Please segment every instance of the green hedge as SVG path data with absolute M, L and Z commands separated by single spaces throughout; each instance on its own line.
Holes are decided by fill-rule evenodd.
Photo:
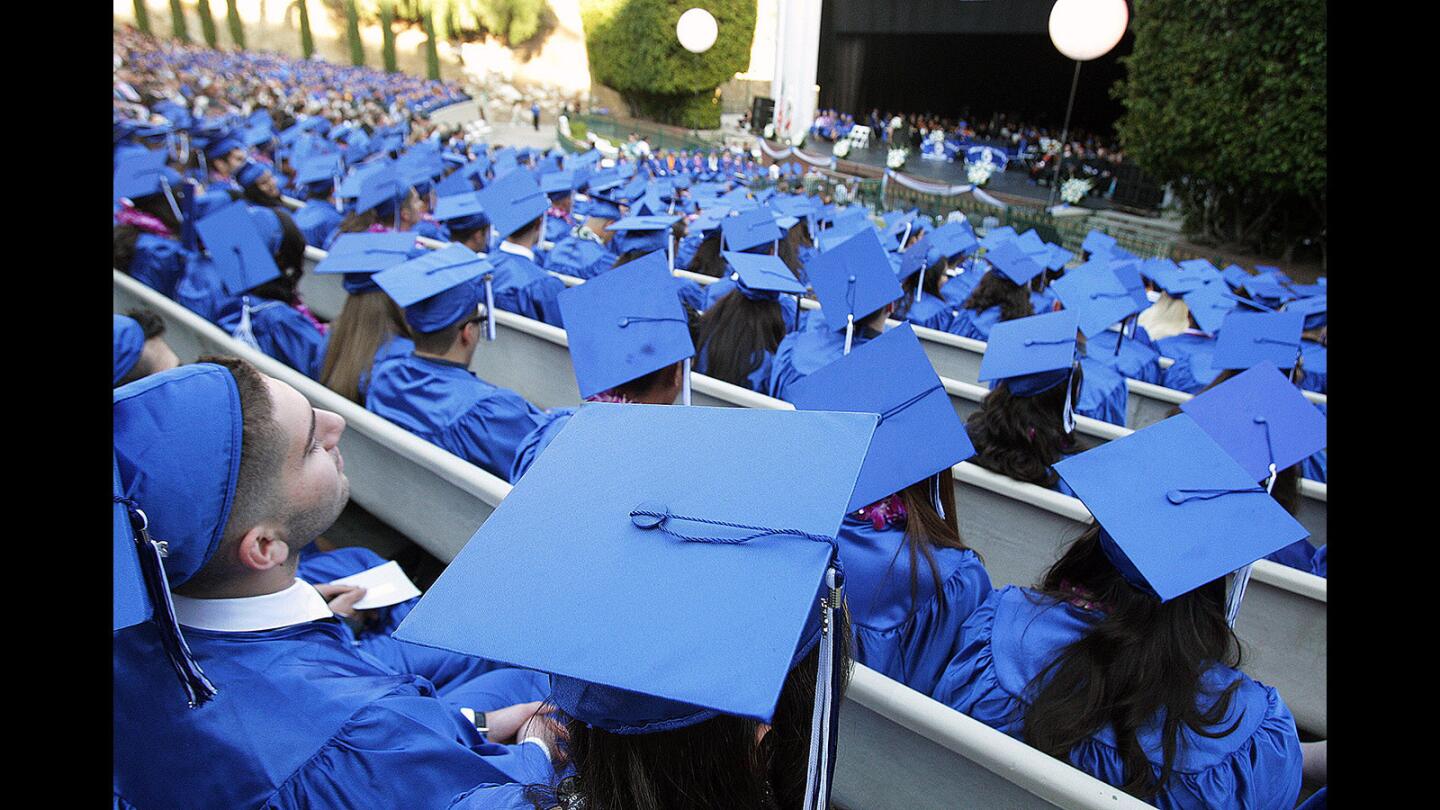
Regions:
M 720 106 L 713 95 L 716 88 L 747 67 L 756 19 L 756 0 L 699 0 L 676 3 L 660 0 L 580 0 L 592 80 L 619 91 L 637 114 L 675 125 L 706 129 L 719 127 Z M 680 15 L 691 7 L 702 7 L 715 17 L 719 31 L 715 44 L 703 54 L 693 54 L 681 47 L 674 31 Z

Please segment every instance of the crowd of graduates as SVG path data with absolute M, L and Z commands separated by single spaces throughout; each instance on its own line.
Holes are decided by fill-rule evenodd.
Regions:
M 760 167 L 697 156 L 661 163 L 472 143 L 429 126 L 424 112 L 458 96 L 454 88 L 361 69 L 117 38 L 113 267 L 331 390 L 515 486 L 425 595 L 370 609 L 347 579 L 385 562 L 362 548 L 322 551 L 313 543 L 346 504 L 341 418 L 242 360 L 217 356 L 181 366 L 149 312 L 115 315 L 115 806 L 540 808 L 826 807 L 833 761 L 835 712 L 853 660 L 1159 806 L 1294 807 L 1303 779 L 1323 784 L 1325 743 L 1302 743 L 1282 695 L 1240 672 L 1234 623 L 1252 562 L 1267 558 L 1323 577 L 1326 557 L 1294 518 L 1299 477 L 1324 479 L 1325 418 L 1300 390 L 1325 391 L 1325 285 L 1296 285 L 1281 272 L 1135 257 L 1098 230 L 1074 253 L 1036 234 L 851 206 L 750 186 Z M 1095 517 L 1038 582 L 997 588 L 959 531 L 950 468 L 962 461 L 1079 498 Z M 499 309 L 564 329 L 583 406 L 546 410 L 470 371 Z M 911 325 L 987 341 L 979 376 L 992 390 L 967 423 L 957 416 Z M 1073 439 L 1076 413 L 1124 425 L 1128 378 L 1198 393 L 1167 420 L 1083 453 Z M 794 412 L 688 407 L 690 374 L 702 374 L 794 404 Z M 303 273 L 338 274 L 349 297 L 333 322 L 317 317 L 297 292 Z M 153 757 L 155 739 L 186 754 Z

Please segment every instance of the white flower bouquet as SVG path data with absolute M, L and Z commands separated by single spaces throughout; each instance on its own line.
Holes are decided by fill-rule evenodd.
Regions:
M 847 157 L 849 153 L 851 145 L 849 140 L 841 140 L 836 142 L 832 150 L 833 156 L 839 159 L 843 159 Z
M 995 169 L 995 164 L 988 159 L 983 161 L 973 162 L 968 163 L 966 167 L 968 181 L 975 186 L 983 186 L 989 180 Z
M 1093 184 L 1089 179 L 1073 178 L 1064 182 L 1061 187 L 1060 196 L 1065 203 L 1072 204 L 1078 204 L 1091 189 Z
M 908 150 L 903 148 L 893 148 L 888 151 L 886 165 L 892 169 L 900 169 L 904 164 L 908 156 Z

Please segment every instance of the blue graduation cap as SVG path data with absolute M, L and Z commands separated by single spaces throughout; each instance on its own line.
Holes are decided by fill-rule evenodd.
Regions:
M 902 296 L 903 292 L 874 229 L 866 229 L 830 250 L 815 255 L 805 265 L 806 274 L 822 307 L 821 312 L 832 331 L 846 330 L 846 354 L 852 341 L 855 321 L 866 317 Z
M 1117 239 L 1102 231 L 1092 229 L 1088 232 L 1081 245 L 1082 250 L 1092 254 L 1101 253 L 1116 245 Z
M 1143 310 L 1149 307 L 1150 303 L 1146 294 L 1146 288 L 1139 269 L 1141 262 L 1134 260 L 1120 260 L 1108 261 L 1104 258 L 1092 259 L 1092 262 L 1100 262 L 1109 269 L 1131 294 L 1139 310 Z
M 596 403 L 581 407 L 394 632 L 397 639 L 554 674 L 553 702 L 567 715 L 619 735 L 685 728 L 723 714 L 771 722 L 788 672 L 818 645 L 820 661 L 811 739 L 836 739 L 827 729 L 838 700 L 834 637 L 826 631 L 840 598 L 833 544 L 877 421 L 873 414 L 674 407 Z M 480 583 L 527 581 L 541 570 L 548 587 L 567 596 L 525 605 L 526 622 L 474 598 Z M 834 743 L 813 750 L 807 790 L 826 808 Z M 803 465 L 797 466 L 795 447 L 809 448 Z M 564 628 L 564 632 L 534 632 L 535 627 Z
M 899 280 L 903 281 L 945 258 L 945 254 L 939 245 L 933 244 L 935 237 L 934 232 L 923 236 L 900 255 L 900 263 L 896 273 Z M 918 291 L 923 284 L 923 277 L 920 285 L 916 287 Z M 919 296 L 917 291 L 917 301 Z
M 1245 369 L 1267 360 L 1278 368 L 1292 369 L 1299 355 L 1304 316 L 1297 312 L 1260 313 L 1236 310 L 1226 316 L 1220 329 L 1213 357 L 1213 367 L 1220 369 Z
M 606 230 L 616 233 L 613 242 L 617 253 L 622 254 L 636 250 L 647 252 L 664 251 L 668 257 L 673 253 L 673 246 L 670 237 L 671 227 L 682 218 L 677 215 L 631 215 L 606 226 Z
M 275 137 L 270 125 L 267 123 L 260 125 L 248 127 L 243 131 L 241 139 L 243 144 L 250 147 L 256 147 L 269 141 Z
M 977 250 L 980 244 L 968 224 L 959 221 L 943 225 L 928 235 L 932 243 L 944 257 L 953 258 Z
M 239 295 L 255 287 L 281 276 L 281 272 L 257 225 L 256 217 L 267 215 L 273 219 L 275 214 L 265 209 L 249 210 L 245 204 L 237 201 L 223 207 L 198 220 L 195 226 L 220 276 L 226 292 L 232 295 Z
M 1250 276 L 1243 268 L 1236 264 L 1232 263 L 1220 271 L 1223 279 L 1227 284 L 1233 288 L 1238 289 L 1244 287 Z
M 1201 285 L 1186 293 L 1183 298 L 1190 313 L 1203 331 L 1214 334 L 1221 328 L 1227 315 L 1235 308 L 1236 302 L 1227 285 L 1220 281 Z
M 235 180 L 242 186 L 249 186 L 253 184 L 266 174 L 270 172 L 270 167 L 263 163 L 256 161 L 248 161 L 235 173 Z
M 1301 313 L 1304 317 L 1304 329 L 1315 329 L 1325 325 L 1327 320 L 1327 310 L 1326 297 L 1323 293 L 1319 295 L 1300 299 L 1289 303 L 1285 307 L 1285 311 Z
M 630 203 L 637 199 L 645 192 L 647 184 L 646 178 L 637 174 L 614 195 L 622 202 Z
M 675 291 L 663 254 L 658 251 L 560 292 L 559 302 L 580 395 L 588 398 L 690 357 L 696 353 L 690 336 L 686 313 Z
M 778 242 L 783 236 L 772 215 L 767 209 L 757 207 L 722 221 L 721 226 L 723 244 L 727 250 L 744 251 L 761 245 Z
M 1109 268 L 1104 260 L 1092 260 L 1052 282 L 1051 286 L 1067 309 L 1077 312 L 1079 329 L 1088 338 L 1092 338 L 1109 327 L 1142 309 L 1131 292 Z
M 418 332 L 427 334 L 440 331 L 458 322 L 468 314 L 476 313 L 483 298 L 487 303 L 487 317 L 493 310 L 489 300 L 492 296 L 475 280 L 488 277 L 493 268 L 490 262 L 462 245 L 452 244 L 445 248 L 429 252 L 373 275 L 372 280 L 404 309 L 407 323 Z
M 874 231 L 867 219 L 847 218 L 849 219 L 838 219 L 828 228 L 819 232 L 815 240 L 817 248 L 822 252 L 827 251 L 848 240 L 856 234 L 867 230 Z
M 974 456 L 976 451 L 939 378 L 908 322 L 888 331 L 789 387 L 787 396 L 797 409 L 873 413 L 881 417 L 847 509 L 853 512 Z
M 1178 275 L 1180 271 L 1177 265 L 1169 259 L 1156 257 L 1141 260 L 1136 268 L 1142 277 L 1156 283 L 1158 287 L 1162 278 L 1169 280 L 1171 276 Z
M 180 184 L 180 175 L 166 165 L 167 153 L 163 150 L 153 150 L 125 158 L 116 168 L 113 180 L 113 202 L 123 197 L 134 200 L 160 193 L 168 194 L 171 186 Z
M 540 183 L 541 189 L 548 195 L 567 195 L 573 192 L 575 176 L 574 171 L 561 170 L 548 173 L 541 176 Z
M 997 247 L 1005 243 L 1013 241 L 1018 237 L 1013 227 L 1009 226 L 1002 226 L 995 228 L 989 229 L 984 237 L 980 239 L 981 246 L 989 250 Z
M 1043 272 L 1043 268 L 1037 263 L 1014 241 L 1008 241 L 988 249 L 985 258 L 1001 273 L 1018 285 L 1024 285 L 1036 276 Z
M 342 180 L 336 192 L 337 196 L 343 198 L 358 198 L 365 180 L 389 166 L 388 162 L 382 160 L 355 165 L 351 170 L 350 174 Z
M 806 288 L 779 257 L 767 254 L 756 254 L 722 250 L 722 256 L 732 271 L 731 277 L 744 297 L 751 300 L 776 300 L 781 293 L 797 295 L 797 314 L 799 310 L 799 298 L 805 294 Z
M 113 373 L 112 386 L 118 384 L 134 367 L 139 360 L 145 343 L 145 338 L 142 327 L 134 319 L 118 314 L 113 314 Z
M 1326 417 L 1268 360 L 1257 365 L 1181 404 L 1181 410 L 1195 420 L 1200 427 L 1244 468 L 1253 480 L 1260 481 L 1307 458 L 1326 446 Z
M 480 203 L 491 219 L 496 235 L 503 240 L 544 214 L 550 204 L 548 198 L 528 171 L 514 171 L 493 181 L 479 192 Z
M 355 207 L 356 213 L 363 213 L 375 208 L 378 215 L 384 217 L 392 213 L 409 187 L 403 184 L 399 175 L 392 167 L 386 166 L 380 170 L 365 176 L 360 183 L 360 190 Z
M 315 157 L 305 161 L 297 167 L 296 184 L 304 186 L 309 186 L 322 183 L 333 183 L 335 178 L 340 172 L 340 162 L 337 155 Z
M 998 323 L 993 327 L 977 378 L 982 381 L 1006 381 L 1013 395 L 1032 396 L 1049 389 L 1068 377 L 1075 363 L 1078 314 L 1068 309 Z
M 439 198 L 452 195 L 472 192 L 477 189 L 470 177 L 461 170 L 457 170 L 439 181 L 433 188 Z
M 1019 235 L 1014 241 L 1020 248 L 1033 257 L 1038 254 L 1042 255 L 1048 253 L 1047 243 L 1042 240 L 1037 232 L 1032 228 Z
M 471 191 L 469 192 L 441 197 L 437 202 L 434 214 L 436 220 L 449 224 L 452 228 L 464 231 L 483 227 L 489 224 L 489 219 L 480 200 L 479 192 Z
M 1073 253 L 1058 245 L 1047 243 L 1047 253 L 1039 260 L 1045 269 L 1053 271 L 1062 269 L 1075 257 Z
M 343 284 L 347 292 L 352 295 L 379 290 L 372 278 L 374 274 L 406 262 L 415 248 L 414 234 L 406 232 L 387 232 L 383 233 L 341 233 L 325 258 L 314 267 L 312 272 L 319 274 L 344 273 Z
M 1090 511 L 1101 528 L 1101 545 L 1110 561 L 1131 585 L 1166 602 L 1240 569 L 1310 534 L 1298 523 L 1188 415 L 1181 414 L 1055 463 L 1054 469 Z M 1228 611 L 1232 619 L 1244 587 L 1238 587 Z

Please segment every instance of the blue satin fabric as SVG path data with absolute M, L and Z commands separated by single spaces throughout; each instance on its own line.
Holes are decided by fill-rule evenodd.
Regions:
M 1323 449 L 1301 461 L 1301 476 L 1321 483 L 1327 483 L 1327 449 Z M 1326 413 L 1327 406 L 1317 402 L 1316 406 L 1322 414 Z
M 1111 368 L 1091 357 L 1081 357 L 1080 362 L 1083 378 L 1078 401 L 1074 403 L 1074 413 L 1122 426 L 1126 423 L 1128 392 L 1125 378 Z
M 397 334 L 377 348 L 372 363 L 371 369 L 363 373 L 358 381 L 358 392 L 363 399 L 368 390 L 370 376 L 375 367 L 388 360 L 408 356 L 414 352 L 414 343 L 412 339 Z
M 807 318 L 803 328 L 786 336 L 776 348 L 765 394 L 785 400 L 788 387 L 844 355 L 845 330 L 831 331 L 823 317 Z M 876 336 L 857 326 L 854 331 L 851 350 Z
M 261 351 L 315 380 L 319 380 L 328 344 L 328 335 L 324 335 L 300 312 L 281 302 L 250 296 L 250 320 L 252 333 Z M 233 336 L 241 321 L 243 298 L 233 298 L 224 304 L 216 320 L 217 325 Z
M 688 268 L 704 238 L 702 234 L 692 233 L 682 237 L 676 245 L 676 268 L 688 269 Z
M 422 674 L 399 671 L 360 648 L 344 623 L 332 618 L 261 632 L 222 633 L 186 628 L 189 649 L 219 689 L 214 699 L 199 709 L 188 708 L 179 692 L 152 622 L 115 633 L 113 644 L 113 792 L 139 807 L 435 807 L 479 783 L 534 782 L 554 778 L 545 755 L 534 745 L 504 746 L 488 742 L 452 704 L 437 697 L 435 685 Z
M 510 473 L 519 443 L 545 419 L 545 414 L 514 392 L 483 381 L 459 364 L 411 355 L 385 361 L 373 369 L 365 403 L 367 409 L 505 480 Z
M 1053 311 L 1054 305 L 1058 299 L 1052 288 L 1048 286 L 1038 292 L 1030 292 L 1029 296 L 1034 314 L 1043 314 Z
M 587 239 L 582 239 L 571 236 L 565 236 L 555 241 L 555 246 L 546 257 L 545 269 L 585 279 L 592 278 L 610 270 L 618 256 L 603 245 Z
M 920 301 L 916 302 L 908 296 L 910 303 L 903 315 L 904 319 L 912 324 L 947 332 L 955 317 L 955 307 L 944 299 L 922 292 Z
M 706 286 L 690 279 L 674 277 L 673 281 L 676 292 L 683 305 L 695 310 L 703 310 L 705 306 Z
M 1225 666 L 1215 665 L 1202 678 L 1207 694 L 1197 698 L 1198 705 L 1208 709 L 1215 693 L 1237 680 L 1241 681 L 1223 721 L 1210 732 L 1223 730 L 1239 720 L 1233 732 L 1209 739 L 1182 725 L 1171 778 L 1154 802 L 1159 808 L 1206 808 L 1215 807 L 1292 808 L 1300 790 L 1302 758 L 1293 716 L 1275 690 Z M 1028 684 L 1062 648 L 1080 638 L 1100 615 L 1068 604 L 1056 604 L 1023 588 L 1008 586 L 993 593 L 967 620 L 956 643 L 959 649 L 933 693 L 934 698 L 1015 738 L 1021 738 Z M 1070 764 L 1113 785 L 1123 784 L 1124 774 L 1113 730 L 1106 726 L 1070 752 Z M 1162 718 L 1157 716 L 1139 735 L 1157 780 L 1163 758 L 1160 734 Z
M 430 219 L 423 219 L 411 229 L 417 236 L 445 242 L 451 241 L 449 228 L 443 223 Z
M 1222 370 L 1213 366 L 1214 343 L 1207 348 L 1193 347 L 1162 372 L 1162 383 L 1165 387 L 1188 393 L 1197 393 L 1212 383 Z
M 953 277 L 943 284 L 940 290 L 941 298 L 947 302 L 954 309 L 960 308 L 967 299 L 984 274 L 974 269 L 972 267 Z
M 1316 559 L 1320 551 L 1307 539 L 1301 539 L 1277 551 L 1267 555 L 1266 559 L 1299 570 L 1324 576 L 1324 558 Z
M 525 798 L 526 786 L 519 784 L 504 784 L 502 785 L 482 785 L 455 798 L 453 803 L 448 806 L 448 810 L 534 810 L 535 803 Z
M 959 648 L 955 645 L 961 625 L 992 590 L 990 578 L 975 552 L 950 548 L 932 549 L 941 583 L 939 592 L 922 555 L 915 566 L 916 597 L 912 603 L 910 588 L 912 571 L 903 524 L 876 531 L 870 521 L 850 515 L 843 520 L 838 537 L 840 559 L 845 567 L 847 602 L 850 608 L 855 661 L 927 695 Z
M 183 248 L 178 241 L 153 234 L 141 232 L 137 237 L 129 270 L 130 275 L 168 298 L 174 298 L 176 289 L 185 271 L 187 261 L 192 254 Z
M 200 253 L 187 256 L 183 274 L 176 287 L 173 297 L 180 304 L 211 323 L 217 323 L 222 311 L 239 306 L 239 298 L 226 292 L 218 270 L 210 256 Z
M 309 245 L 319 248 L 323 248 L 333 233 L 335 233 L 343 219 L 343 215 L 335 209 L 333 205 L 321 200 L 311 200 L 294 213 L 294 220 Z
M 947 331 L 960 336 L 988 342 L 991 329 L 1001 321 L 1001 308 L 997 305 L 979 312 L 961 307 L 956 310 L 955 315 Z
M 492 285 L 495 304 L 498 308 L 563 328 L 563 324 L 557 297 L 565 288 L 563 282 L 548 273 L 535 263 L 524 257 L 497 250 L 487 254 L 495 269 L 495 277 Z
M 1126 378 L 1159 385 L 1162 378 L 1162 370 L 1159 365 L 1159 354 L 1143 328 L 1137 328 L 1136 338 L 1125 337 L 1120 343 L 1120 350 L 1118 355 L 1115 350 L 1118 333 L 1104 332 L 1087 341 L 1087 354 L 1089 358 L 1113 370 Z
M 578 408 L 556 408 L 544 414 L 542 423 L 523 438 L 517 445 L 514 460 L 510 469 L 508 479 L 512 484 L 518 481 L 565 425 Z
M 1155 340 L 1155 345 L 1161 355 L 1178 361 L 1190 354 L 1198 351 L 1213 354 L 1214 346 L 1216 341 L 1214 336 L 1183 333 Z
M 569 218 L 553 216 L 547 213 L 544 222 L 543 240 L 557 244 L 571 233 L 573 229 L 578 223 Z

